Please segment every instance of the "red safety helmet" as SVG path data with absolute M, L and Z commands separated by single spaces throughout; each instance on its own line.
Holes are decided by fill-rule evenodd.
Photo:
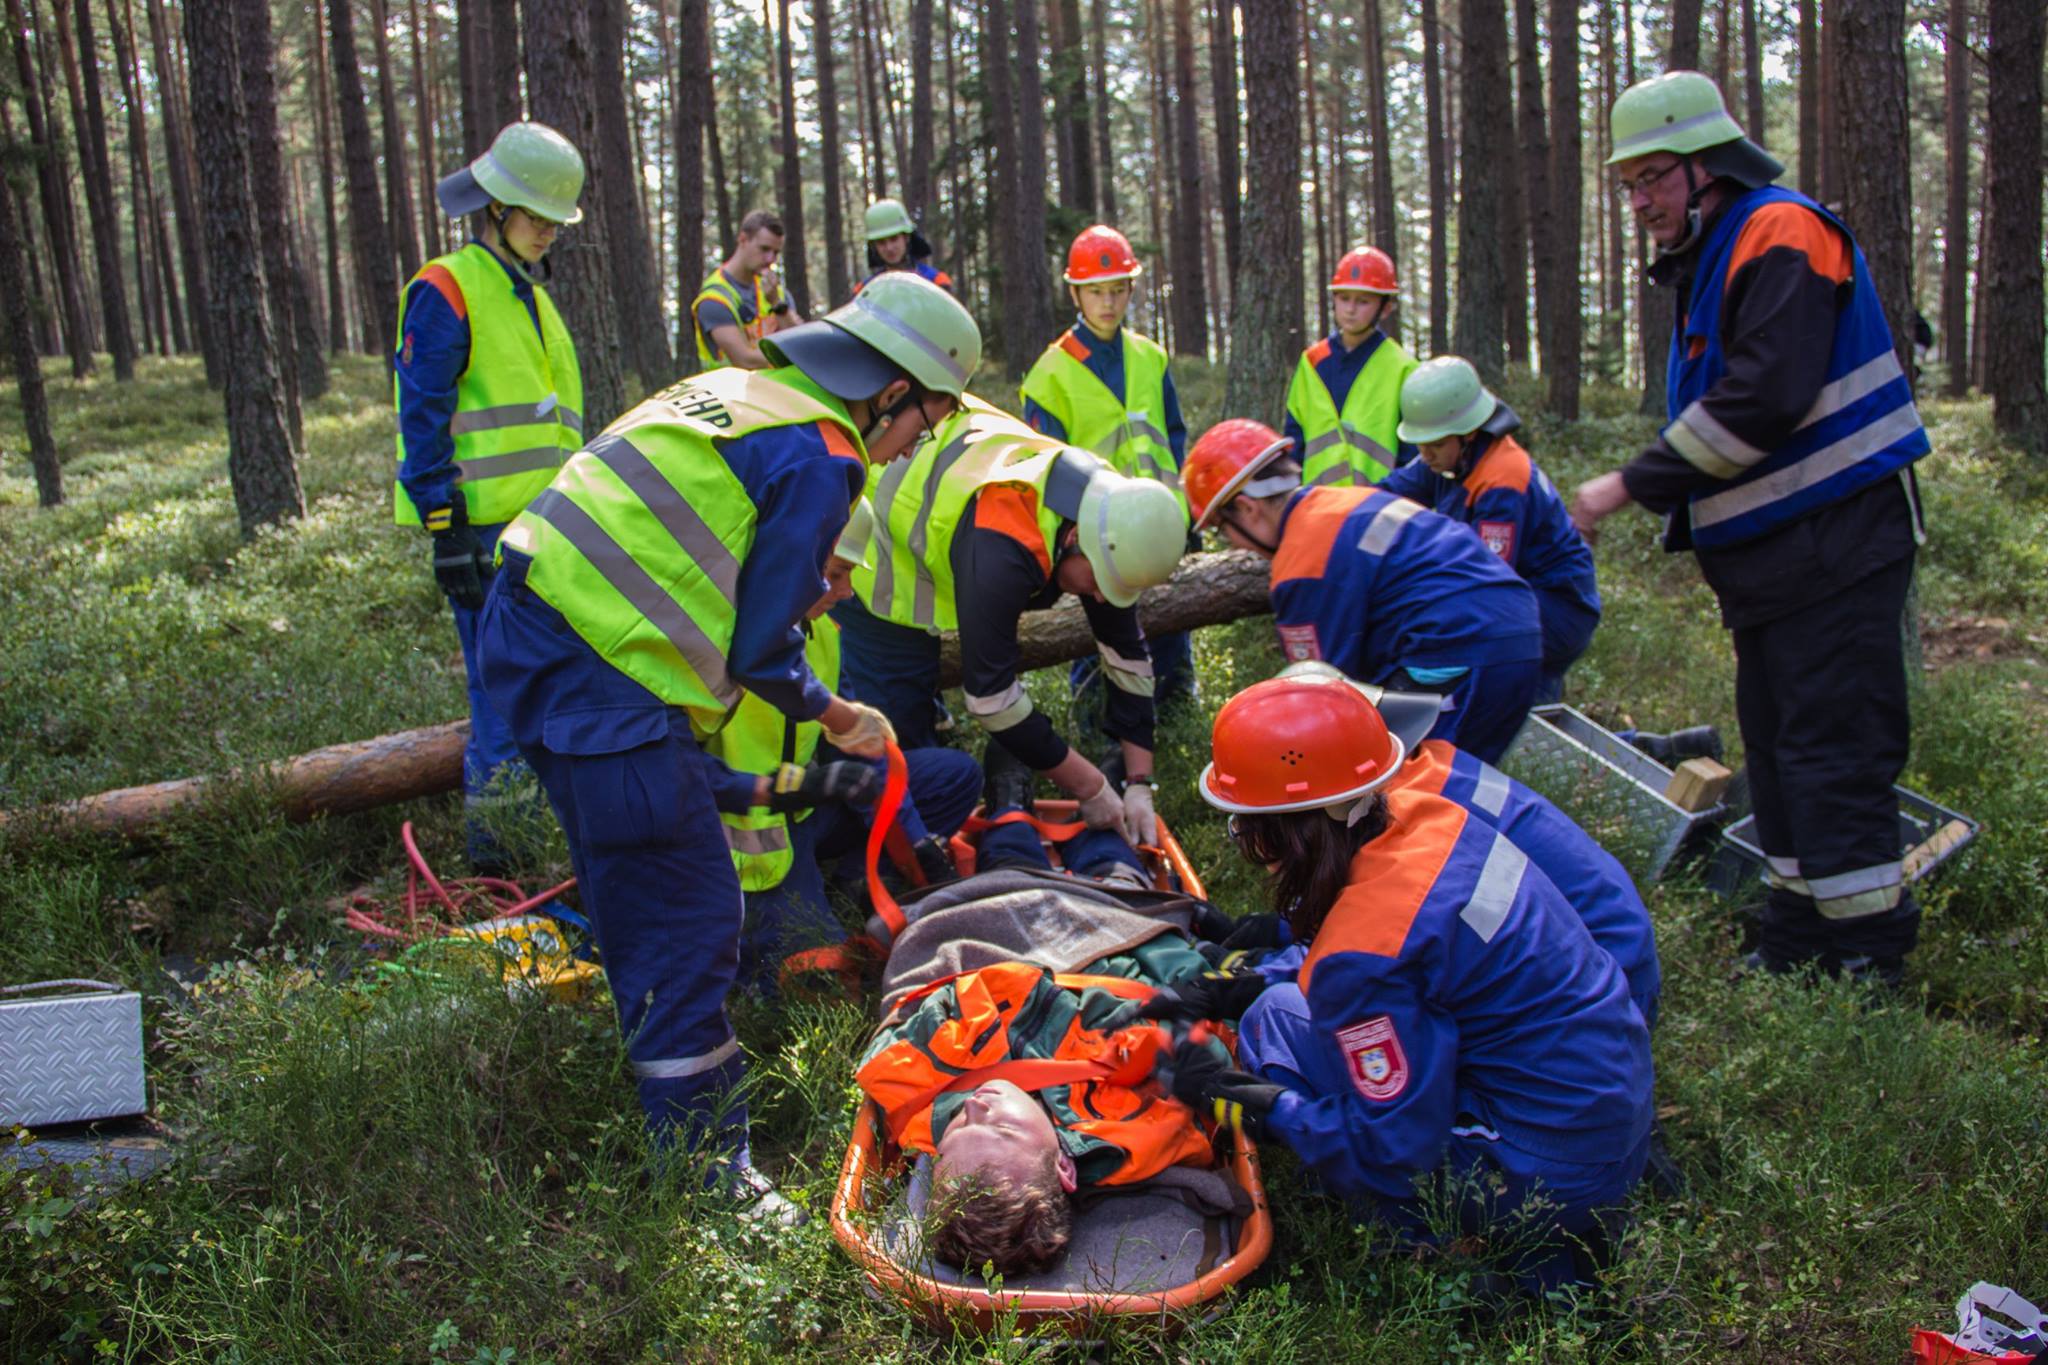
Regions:
M 1136 278 L 1143 270 L 1127 238 L 1119 231 L 1106 225 L 1096 224 L 1085 229 L 1076 237 L 1070 247 L 1064 280 L 1069 285 L 1109 282 Z
M 1200 531 L 1214 524 L 1223 507 L 1265 469 L 1290 450 L 1292 442 L 1256 420 L 1230 418 L 1209 428 L 1194 444 L 1181 470 L 1182 486 L 1193 518 L 1192 529 Z M 1284 481 L 1253 489 L 1255 497 L 1282 491 L 1299 484 L 1299 475 L 1282 476 Z
M 1344 678 L 1298 676 L 1265 680 L 1234 695 L 1218 713 L 1212 727 L 1212 760 L 1199 778 L 1200 793 L 1211 806 L 1234 813 L 1272 813 L 1316 809 L 1356 800 L 1383 786 L 1399 769 L 1405 757 L 1402 742 L 1390 732 L 1374 704 Z
M 1339 260 L 1328 287 L 1332 291 L 1354 291 L 1393 295 L 1399 292 L 1396 271 L 1392 258 L 1378 248 L 1369 246 L 1352 249 Z

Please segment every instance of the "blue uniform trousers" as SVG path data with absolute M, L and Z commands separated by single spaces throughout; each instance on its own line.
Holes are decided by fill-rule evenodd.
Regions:
M 1117 829 L 1088 830 L 1057 845 L 1064 869 L 1081 876 L 1102 877 L 1121 864 L 1144 874 L 1142 858 Z M 1002 867 L 1052 868 L 1038 833 L 1030 824 L 1020 821 L 991 828 L 982 833 L 977 848 L 977 871 L 987 871 Z M 1016 806 L 990 813 L 990 819 L 1016 811 Z
M 870 825 L 867 814 L 837 803 L 823 806 L 790 826 L 792 865 L 784 879 L 774 887 L 745 893 L 745 925 L 740 950 L 740 980 L 761 989 L 772 991 L 781 960 L 800 949 L 843 941 L 847 934 L 827 901 L 824 872 L 827 865 L 864 850 Z M 961 826 L 979 801 L 982 771 L 971 754 L 945 746 L 906 750 L 908 797 L 905 812 L 915 806 L 916 828 L 906 827 L 905 834 L 915 840 L 927 833 L 946 839 Z
M 744 1061 L 724 1005 L 737 969 L 743 901 L 699 747 L 684 712 L 669 707 L 590 648 L 554 609 L 524 587 L 524 558 L 508 555 L 481 614 L 477 635 L 484 688 L 538 777 L 566 834 L 583 906 L 594 928 L 648 1125 L 658 1141 L 704 1142 L 745 1153 L 746 1109 L 730 1097 L 744 1077 Z
M 1497 1254 L 1505 1247 L 1510 1268 L 1526 1288 L 1539 1292 L 1588 1278 L 1613 1237 L 1617 1210 L 1641 1176 L 1648 1157 L 1648 1134 L 1618 1160 L 1609 1153 L 1589 1151 L 1585 1163 L 1525 1152 L 1463 1113 L 1446 1132 L 1442 1170 L 1456 1180 L 1454 1210 L 1459 1233 L 1489 1235 Z M 1239 1021 L 1238 1063 L 1245 1069 L 1299 1093 L 1314 1093 L 1310 1079 L 1318 1070 L 1309 1055 L 1328 1044 L 1318 1039 L 1304 995 L 1296 984 L 1273 985 L 1261 995 Z M 1446 1228 L 1453 1205 L 1418 1199 L 1376 1200 L 1365 1211 L 1417 1241 Z
M 1497 764 L 1519 732 L 1536 697 L 1541 671 L 1538 661 L 1522 660 L 1473 666 L 1453 681 L 1443 711 L 1425 739 L 1443 739 L 1487 762 Z M 1441 694 L 1443 686 L 1420 683 L 1400 668 L 1382 683 L 1388 689 Z
M 940 651 L 939 638 L 924 631 L 891 622 L 870 613 L 856 596 L 838 603 L 830 613 L 841 629 L 841 695 L 876 707 L 887 716 L 904 751 L 941 745 L 936 723 Z
M 510 729 L 492 705 L 483 684 L 478 663 L 477 632 L 482 609 L 471 609 L 449 602 L 463 656 L 470 717 L 470 733 L 464 749 L 463 773 L 466 821 L 466 852 L 471 864 L 493 865 L 503 859 L 495 840 L 479 820 L 485 795 L 499 777 L 517 775 L 522 757 Z M 506 523 L 473 526 L 487 558 L 491 554 Z
M 1564 675 L 1587 649 L 1600 620 L 1599 612 L 1588 609 L 1576 594 L 1537 588 L 1535 592 L 1542 633 L 1541 671 L 1535 698 L 1536 704 L 1547 704 L 1562 699 Z

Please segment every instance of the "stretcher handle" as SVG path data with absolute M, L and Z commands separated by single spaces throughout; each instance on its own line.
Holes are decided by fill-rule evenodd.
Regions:
M 886 742 L 886 777 L 884 790 L 875 809 L 866 847 L 866 878 L 871 903 L 892 937 L 901 933 L 907 922 L 896 900 L 883 884 L 880 874 L 880 863 L 884 847 L 902 804 L 907 788 L 907 763 L 897 743 L 891 739 Z

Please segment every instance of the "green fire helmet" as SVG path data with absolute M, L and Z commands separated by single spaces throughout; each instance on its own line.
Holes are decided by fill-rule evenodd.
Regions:
M 848 520 L 835 545 L 831 556 L 858 567 L 866 565 L 875 525 L 873 511 L 864 495 L 853 504 Z
M 1613 150 L 1605 164 L 1612 165 L 1661 150 L 1680 155 L 1699 154 L 1708 172 L 1753 188 L 1775 180 L 1784 172 L 1783 164 L 1745 136 L 1743 130 L 1728 113 L 1719 90 L 1712 80 L 1698 71 L 1672 71 L 1635 84 L 1618 96 L 1610 113 Z
M 772 365 L 794 365 L 829 392 L 848 401 L 871 398 L 899 375 L 907 376 L 930 391 L 959 397 L 981 358 L 981 335 L 973 317 L 948 291 L 908 271 L 890 271 L 868 283 L 854 299 L 817 320 L 762 338 L 761 349 Z
M 885 198 L 871 203 L 865 211 L 865 239 L 870 242 L 901 234 L 906 235 L 914 233 L 916 229 L 904 204 L 897 199 Z
M 567 226 L 581 221 L 583 214 L 576 202 L 587 178 L 584 160 L 570 140 L 549 126 L 531 120 L 506 124 L 486 151 L 467 166 L 440 181 L 436 192 L 446 212 L 457 217 L 480 210 L 492 201 L 522 208 L 547 221 Z
M 1105 468 L 1096 472 L 1083 492 L 1076 522 L 1080 547 L 1094 572 L 1098 587 L 1105 601 L 1120 608 L 1132 605 L 1142 590 L 1168 580 L 1186 550 L 1187 516 L 1179 497 L 1167 486 L 1152 479 L 1125 477 Z
M 1494 413 L 1499 401 L 1484 386 L 1472 364 L 1457 356 L 1440 356 L 1416 366 L 1402 384 L 1400 394 L 1401 420 L 1396 430 L 1400 440 L 1417 445 L 1455 435 L 1460 437 L 1478 430 Z

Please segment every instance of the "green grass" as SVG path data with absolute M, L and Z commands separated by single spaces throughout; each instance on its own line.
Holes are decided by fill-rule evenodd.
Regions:
M 435 862 L 455 865 L 460 815 L 453 797 L 299 827 L 283 823 L 250 784 L 137 849 L 16 827 L 0 845 L 0 980 L 114 974 L 148 992 L 153 1091 L 184 1157 L 151 1185 L 87 1201 L 66 1174 L 0 1174 L 0 1356 L 10 1359 L 162 1358 L 446 1361 L 1025 1358 L 1033 1349 L 1005 1339 L 934 1346 L 903 1313 L 868 1296 L 821 1224 L 769 1240 L 701 1201 L 689 1166 L 649 1164 L 607 1002 L 549 1006 L 459 972 L 397 978 L 379 988 L 336 907 L 355 888 L 396 894 L 399 821 L 415 820 Z M 1221 1314 L 1164 1348 L 1149 1330 L 1117 1334 L 1101 1351 L 1111 1360 L 1898 1360 L 1913 1324 L 1943 1325 L 1974 1278 L 2048 1294 L 2048 827 L 2048 671 L 2048 476 L 1998 447 L 1982 403 L 1928 405 L 1938 455 L 1922 467 L 1932 532 L 1918 584 L 1928 652 L 1908 784 L 1985 822 L 1978 845 L 1936 885 L 1904 997 L 1731 979 L 1739 930 L 1729 906 L 1680 877 L 1653 892 L 1668 987 L 1656 1046 L 1664 1123 L 1693 1187 L 1683 1200 L 1643 1200 L 1629 1254 L 1597 1293 L 1500 1318 L 1474 1311 L 1467 1272 L 1441 1259 L 1380 1256 L 1280 1158 L 1270 1164 L 1281 1241 L 1265 1272 Z M 135 385 L 50 381 L 71 503 L 36 512 L 9 390 L 0 394 L 0 806 L 12 810 L 122 785 L 221 770 L 462 714 L 459 653 L 416 532 L 390 526 L 388 398 L 375 362 L 349 361 L 308 419 L 307 520 L 244 544 L 228 497 L 218 404 L 192 363 L 150 361 Z M 1734 737 L 1729 646 L 1690 559 L 1662 555 L 1648 517 L 1614 520 L 1598 551 L 1608 614 L 1568 698 L 1601 720 L 1663 727 L 1711 720 Z M 857 1007 L 739 1003 L 759 1152 L 796 1198 L 823 1212 L 855 1109 L 850 1067 L 866 1024 Z M 1227 909 L 1258 908 L 1262 889 L 1191 792 L 1213 706 L 1278 663 L 1268 627 L 1254 620 L 1197 635 L 1204 709 L 1171 716 L 1161 738 L 1162 806 Z M 1562 487 L 1623 459 L 1649 430 L 1628 393 L 1595 390 L 1578 425 L 1532 421 L 1530 445 Z M 1220 417 L 1221 374 L 1177 364 L 1192 428 Z M 561 871 L 558 834 L 522 840 L 531 885 Z M 157 970 L 165 958 L 213 964 L 205 985 L 185 991 Z M 1041 703 L 1064 707 L 1059 675 L 1033 679 Z

